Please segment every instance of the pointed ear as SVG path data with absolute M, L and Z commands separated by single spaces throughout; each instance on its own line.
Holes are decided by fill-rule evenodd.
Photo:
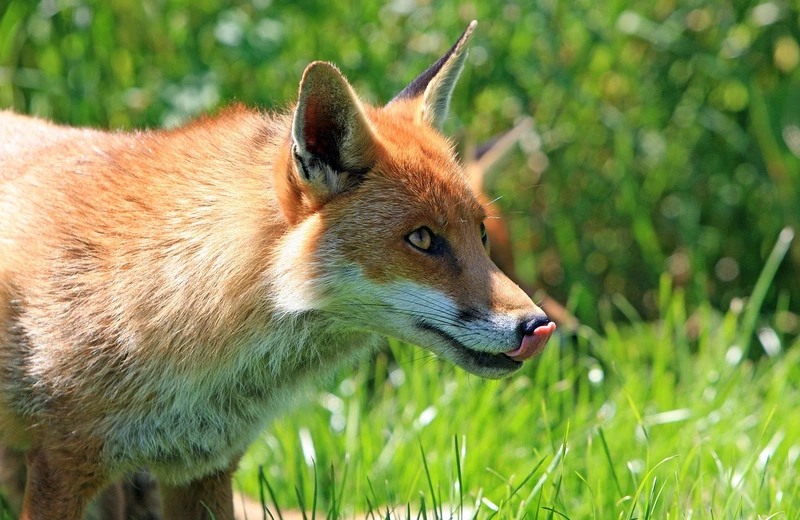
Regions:
M 358 182 L 360 176 L 370 169 L 374 161 L 376 144 L 375 137 L 361 104 L 349 83 L 333 65 L 325 62 L 313 62 L 306 68 L 300 84 L 299 97 L 294 113 L 292 129 L 293 153 L 301 182 L 306 183 L 317 196 L 335 195 Z
M 415 100 L 418 105 L 418 113 L 416 117 L 421 121 L 437 129 L 441 130 L 448 111 L 450 99 L 457 80 L 463 68 L 467 54 L 467 43 L 478 22 L 472 21 L 458 40 L 446 53 L 397 95 L 390 103 L 401 100 Z

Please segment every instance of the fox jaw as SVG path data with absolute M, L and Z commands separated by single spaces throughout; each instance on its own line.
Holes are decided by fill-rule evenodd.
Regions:
M 466 57 L 466 44 L 474 28 L 474 21 L 450 50 L 382 109 L 363 105 L 335 66 L 321 62 L 313 63 L 305 70 L 293 118 L 290 168 L 279 196 L 282 212 L 294 226 L 281 240 L 274 255 L 273 304 L 279 315 L 300 316 L 315 312 L 328 317 L 334 329 L 363 331 L 393 337 L 422 346 L 470 372 L 485 378 L 501 378 L 519 370 L 523 361 L 541 352 L 555 326 L 537 305 L 490 261 L 483 219 L 487 218 L 454 154 L 452 144 L 439 134 L 453 89 Z

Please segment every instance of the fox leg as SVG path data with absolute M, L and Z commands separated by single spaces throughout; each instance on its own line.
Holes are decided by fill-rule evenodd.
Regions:
M 86 519 L 122 520 L 126 519 L 125 513 L 126 501 L 125 503 L 124 485 L 122 481 L 117 481 L 102 491 L 87 509 Z
M 145 469 L 140 469 L 126 476 L 121 482 L 124 494 L 125 510 L 124 518 L 128 520 L 158 520 L 162 518 L 161 513 L 161 501 L 158 490 L 158 486 L 154 477 Z
M 234 520 L 232 481 L 232 476 L 238 464 L 238 458 L 229 468 L 182 485 L 176 486 L 165 484 L 160 484 L 163 513 L 163 518 L 173 520 L 192 520 L 197 519 Z
M 90 501 L 105 484 L 105 480 L 86 459 L 78 461 L 74 453 L 65 455 L 57 450 L 34 449 L 28 453 L 28 467 L 27 482 L 20 520 L 81 520 Z
M 143 468 L 119 479 L 102 491 L 87 508 L 87 512 L 84 520 L 162 520 L 161 512 L 160 499 L 156 482 Z

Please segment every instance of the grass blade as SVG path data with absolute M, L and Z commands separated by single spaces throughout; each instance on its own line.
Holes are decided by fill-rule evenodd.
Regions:
M 563 518 L 570 520 L 569 519 L 569 517 L 562 513 L 558 511 L 555 508 L 546 506 L 541 508 L 550 512 L 550 518 L 552 518 L 554 514 L 556 514 Z
M 334 520 L 338 518 L 337 503 L 337 498 L 335 482 L 335 468 L 332 462 L 330 467 L 331 483 L 331 493 L 330 491 L 331 504 L 328 510 L 328 514 L 326 516 L 326 520 Z
M 622 490 L 615 470 L 609 448 L 608 447 L 602 427 L 598 427 L 598 431 L 599 435 L 609 466 L 611 472 L 612 478 L 614 482 L 620 498 L 623 498 L 625 495 Z
M 768 290 L 771 285 L 778 268 L 786 254 L 794 237 L 794 231 L 789 226 L 781 231 L 775 244 L 758 278 L 752 293 L 745 307 L 739 338 L 743 354 L 742 359 L 746 359 L 759 314 Z
M 299 487 L 295 486 L 296 495 L 298 500 L 298 503 L 303 520 L 308 520 L 306 508 L 304 500 L 303 495 Z
M 345 457 L 344 471 L 342 476 L 342 480 L 337 502 L 338 502 L 340 508 L 343 503 L 343 499 L 346 481 L 348 474 L 350 459 L 349 453 Z
M 281 510 L 276 499 L 274 491 L 270 485 L 268 480 L 263 472 L 263 465 L 259 470 L 260 485 L 265 485 L 269 494 L 279 520 L 283 520 L 283 518 Z M 262 505 L 266 504 L 263 500 L 263 487 L 262 489 Z M 264 511 L 267 511 L 266 507 Z
M 314 475 L 314 482 L 313 495 L 311 515 L 311 520 L 316 520 L 316 512 L 318 497 L 318 486 L 317 469 L 316 462 L 315 460 L 313 465 Z
M 463 486 L 462 473 L 460 453 L 458 440 L 458 436 L 454 434 L 454 445 L 456 462 L 457 476 L 458 487 L 459 497 L 459 520 L 463 520 Z
M 429 486 L 430 491 L 432 496 L 431 497 L 432 503 L 433 505 L 434 517 L 438 520 L 440 519 L 440 517 L 437 506 L 436 494 L 430 473 L 425 454 L 424 449 L 422 445 L 421 440 L 418 440 L 422 457 L 424 469 Z

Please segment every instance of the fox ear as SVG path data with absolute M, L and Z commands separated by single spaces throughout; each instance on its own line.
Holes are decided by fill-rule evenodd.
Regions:
M 358 178 L 370 168 L 374 161 L 376 141 L 361 104 L 352 88 L 335 66 L 324 62 L 313 62 L 305 69 L 300 85 L 298 102 L 295 108 L 292 127 L 293 154 L 301 180 L 308 185 L 316 195 L 333 195 L 358 182 Z
M 463 68 L 467 54 L 467 43 L 478 22 L 472 21 L 461 36 L 447 52 L 399 93 L 390 103 L 402 100 L 412 100 L 417 102 L 418 108 L 417 118 L 440 131 L 448 112 L 450 99 L 457 80 Z

